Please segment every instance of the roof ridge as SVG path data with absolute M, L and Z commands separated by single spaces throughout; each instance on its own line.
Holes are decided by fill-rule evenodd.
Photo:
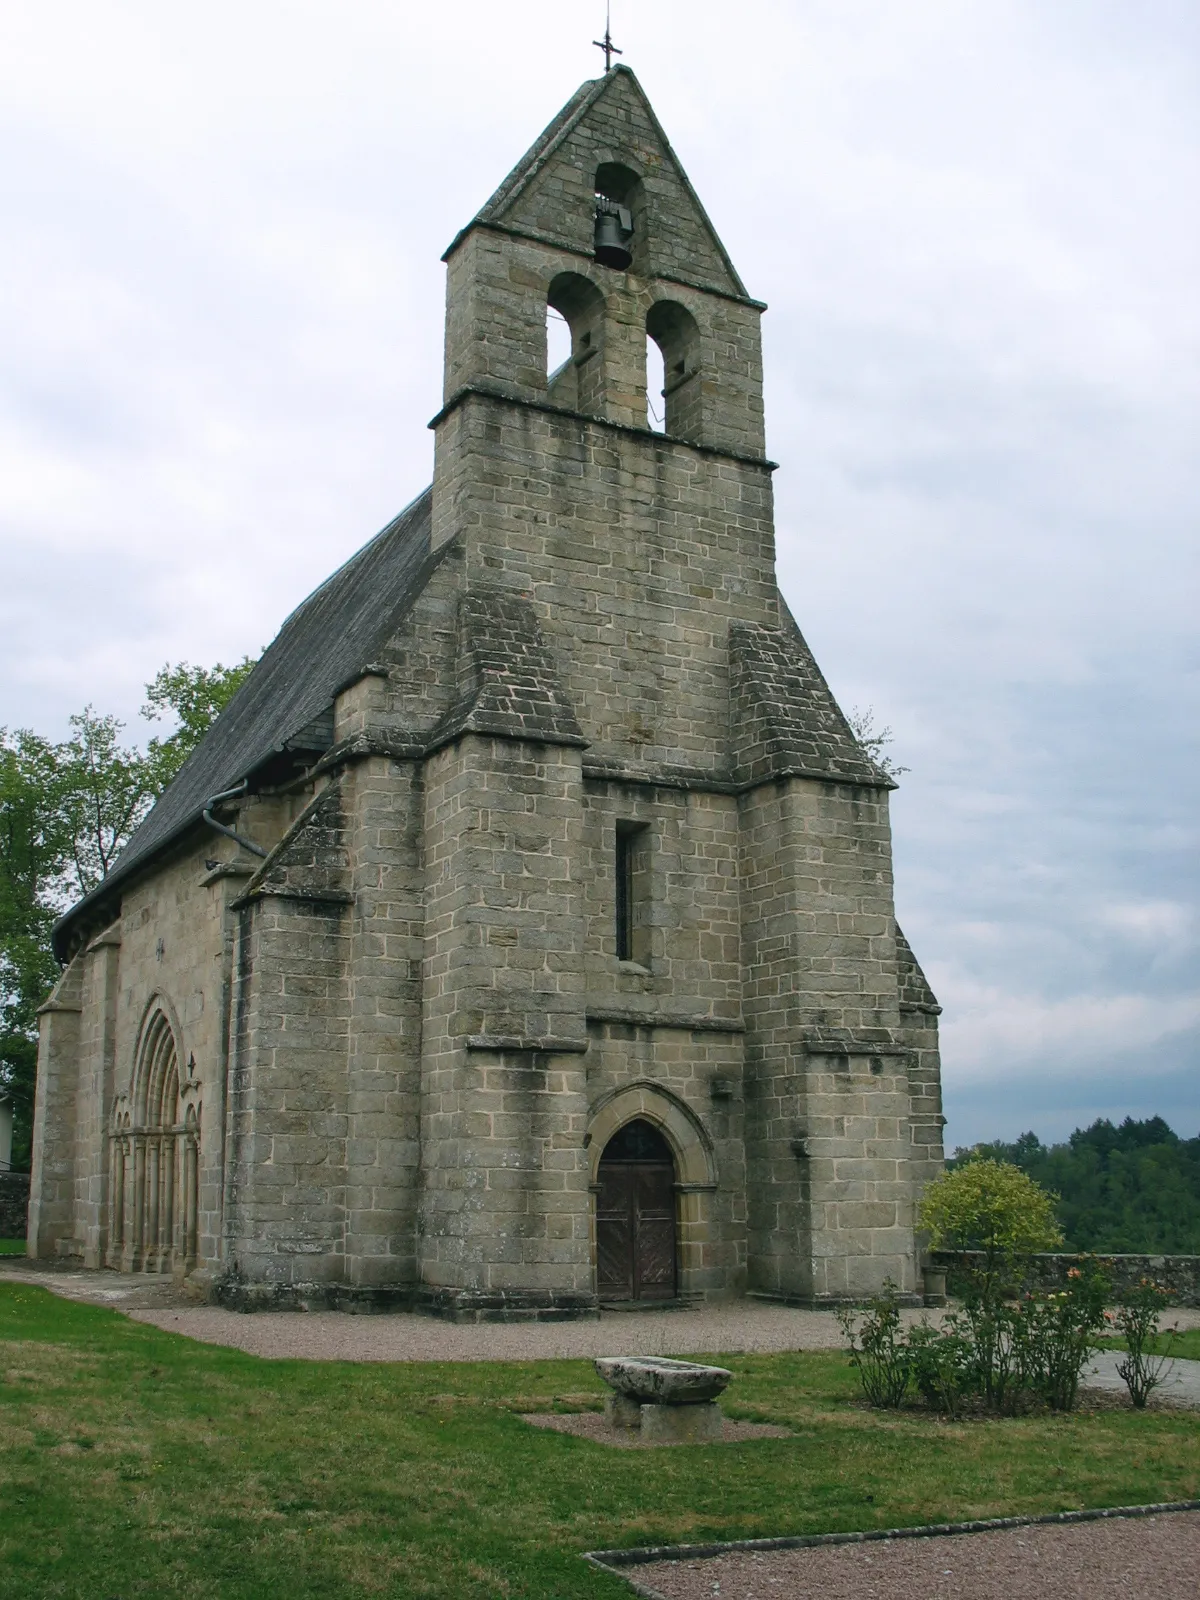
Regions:
M 585 113 L 607 89 L 610 75 L 584 81 L 513 167 L 506 177 L 468 224 L 467 228 L 478 222 L 492 219 L 506 211 L 582 118 Z

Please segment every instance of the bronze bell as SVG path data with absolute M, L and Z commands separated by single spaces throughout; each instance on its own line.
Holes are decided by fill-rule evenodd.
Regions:
M 628 246 L 633 234 L 632 218 L 629 210 L 601 196 L 596 197 L 594 252 L 596 261 L 618 270 L 625 270 L 631 265 L 632 255 Z

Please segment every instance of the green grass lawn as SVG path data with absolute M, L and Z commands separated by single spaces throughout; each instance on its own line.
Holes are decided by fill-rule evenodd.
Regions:
M 1150 1345 L 1151 1354 L 1170 1354 L 1178 1358 L 1200 1360 L 1200 1329 L 1181 1330 L 1173 1339 L 1160 1334 Z M 1124 1338 L 1117 1337 L 1104 1340 L 1102 1349 L 1124 1351 L 1127 1347 Z M 1168 1326 L 1171 1320 L 1169 1311 L 1163 1320 Z
M 22 1239 L 0 1239 L 0 1257 L 9 1256 L 24 1256 L 26 1252 L 26 1241 Z
M 597 1405 L 604 1390 L 587 1361 L 395 1365 L 273 1362 L 183 1339 L 99 1308 L 58 1300 L 34 1285 L 0 1285 L 0 1596 L 38 1597 L 318 1597 L 421 1596 L 448 1600 L 629 1595 L 623 1584 L 578 1560 L 586 1548 L 853 1529 L 1200 1496 L 1200 1433 L 1194 1416 L 1128 1410 L 950 1424 L 919 1414 L 874 1414 L 856 1404 L 856 1379 L 842 1354 L 725 1357 L 737 1374 L 726 1408 L 731 1414 L 789 1424 L 794 1437 L 715 1447 L 626 1452 L 527 1427 L 513 1411 Z

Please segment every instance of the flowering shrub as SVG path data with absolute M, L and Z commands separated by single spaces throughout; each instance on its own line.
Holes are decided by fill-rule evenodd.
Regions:
M 1094 1264 L 1085 1271 L 1075 1266 L 1069 1270 L 1064 1290 L 1026 1293 L 1018 1307 L 1017 1395 L 1043 1401 L 1053 1410 L 1070 1411 L 1075 1405 L 1081 1372 L 1091 1353 L 1099 1347 L 1099 1335 L 1105 1324 L 1104 1300 L 1110 1284 L 1107 1275 Z
M 857 1368 L 865 1396 L 871 1405 L 882 1408 L 895 1408 L 901 1404 L 909 1384 L 911 1362 L 900 1327 L 899 1301 L 896 1285 L 887 1278 L 879 1295 L 873 1298 L 864 1310 L 844 1309 L 838 1311 L 838 1318 L 851 1350 L 851 1365 Z
M 975 1398 L 989 1411 L 1014 1414 L 1037 1405 L 1068 1412 L 1076 1403 L 1080 1376 L 1090 1354 L 1098 1347 L 1105 1322 L 1104 1301 L 1110 1281 L 1098 1263 L 1069 1271 L 1065 1288 L 1055 1291 L 1027 1291 L 1012 1299 L 976 1288 L 961 1312 L 950 1313 L 937 1328 L 925 1319 L 906 1331 L 901 1328 L 898 1296 L 892 1283 L 865 1310 L 838 1313 L 867 1399 L 871 1405 L 897 1408 L 913 1385 L 925 1403 L 947 1415 L 957 1417 L 966 1399 Z
M 1178 1331 L 1175 1327 L 1167 1331 L 1168 1351 L 1154 1356 L 1149 1348 L 1159 1331 L 1159 1318 L 1174 1297 L 1167 1287 L 1143 1276 L 1136 1288 L 1126 1292 L 1113 1318 L 1114 1326 L 1125 1338 L 1127 1350 L 1117 1369 L 1127 1386 L 1134 1408 L 1145 1408 L 1149 1394 L 1163 1382 L 1173 1364 L 1170 1347 Z
M 952 1418 L 959 1414 L 964 1399 L 975 1391 L 977 1372 L 974 1347 L 969 1335 L 952 1316 L 942 1328 L 934 1328 L 926 1319 L 908 1332 L 906 1343 L 910 1374 L 918 1392 L 928 1405 Z

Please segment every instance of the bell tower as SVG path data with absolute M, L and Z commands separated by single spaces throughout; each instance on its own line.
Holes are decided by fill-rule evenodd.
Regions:
M 581 88 L 448 250 L 444 402 L 435 419 L 432 549 L 453 551 L 458 568 L 456 709 L 437 734 L 424 768 L 425 952 L 423 973 L 421 1278 L 438 1305 L 455 1315 L 575 1313 L 596 1302 L 596 1130 L 623 1097 L 666 1136 L 679 1129 L 678 1291 L 686 1298 L 746 1289 L 819 1302 L 872 1290 L 889 1275 L 911 1293 L 915 1282 L 908 1063 L 899 1008 L 886 778 L 859 747 L 778 593 L 762 394 L 761 303 L 750 298 L 631 70 L 619 65 Z M 663 354 L 663 432 L 647 422 L 647 339 Z M 566 319 L 571 352 L 548 371 L 547 312 Z
M 666 435 L 761 462 L 764 446 L 759 302 L 749 297 L 631 70 L 619 65 L 581 90 L 448 249 L 444 407 L 434 425 L 438 437 L 433 539 L 437 545 L 474 522 L 462 499 L 466 433 L 454 415 L 475 400 L 504 398 L 548 411 L 568 411 L 637 431 L 648 431 L 645 344 L 648 335 L 663 351 Z M 556 375 L 547 373 L 545 322 L 548 306 L 562 313 L 572 330 L 570 366 Z

